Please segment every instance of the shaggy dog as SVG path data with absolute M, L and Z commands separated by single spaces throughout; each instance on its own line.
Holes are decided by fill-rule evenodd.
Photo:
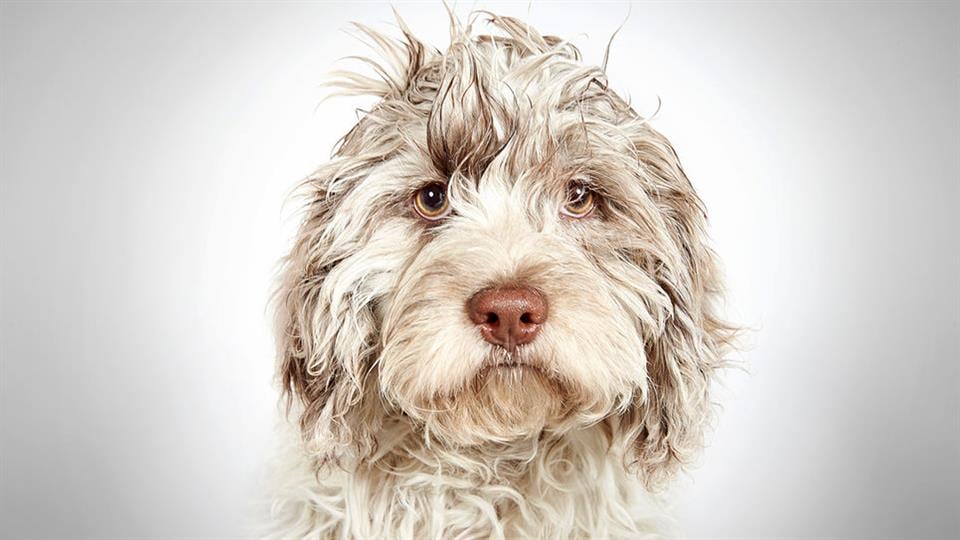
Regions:
M 300 420 L 288 449 L 273 506 L 273 537 L 392 538 L 643 537 L 664 534 L 657 490 L 698 451 L 711 407 L 708 390 L 733 331 L 714 312 L 719 283 L 715 257 L 705 243 L 705 213 L 669 142 L 606 85 L 605 68 L 583 65 L 576 47 L 511 18 L 487 14 L 498 35 L 479 35 L 452 19 L 451 44 L 445 53 L 424 46 L 400 20 L 401 41 L 357 25 L 383 55 L 375 78 L 339 71 L 341 93 L 374 95 L 379 101 L 342 139 L 332 160 L 305 181 L 306 215 L 285 266 L 277 299 L 280 376 L 291 413 Z

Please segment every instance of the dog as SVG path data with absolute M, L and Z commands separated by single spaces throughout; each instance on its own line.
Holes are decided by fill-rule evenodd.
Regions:
M 445 52 L 425 46 L 398 17 L 401 38 L 390 38 L 361 24 L 356 26 L 379 51 L 375 78 L 350 71 L 335 72 L 339 93 L 374 96 L 378 101 L 340 141 L 331 160 L 304 181 L 305 215 L 283 269 L 276 298 L 278 371 L 292 425 L 276 481 L 269 538 L 661 538 L 674 527 L 664 508 L 662 488 L 699 453 L 711 414 L 710 388 L 736 331 L 717 314 L 721 288 L 717 257 L 706 243 L 706 212 L 669 141 L 607 86 L 606 67 L 585 65 L 576 47 L 512 18 L 477 11 L 465 25 L 451 15 L 451 44 Z M 488 35 L 473 31 L 480 16 L 495 29 Z

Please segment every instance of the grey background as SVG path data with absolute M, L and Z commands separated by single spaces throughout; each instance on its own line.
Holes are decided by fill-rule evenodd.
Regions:
M 389 5 L 379 4 L 2 3 L 0 13 L 0 537 L 226 538 L 248 535 L 276 414 L 267 298 L 275 269 L 296 224 L 295 205 L 282 204 L 294 183 L 326 158 L 334 142 L 352 123 L 363 98 L 326 101 L 320 83 L 339 57 L 367 51 L 342 30 L 354 19 L 391 31 Z M 675 488 L 677 510 L 692 538 L 948 538 L 960 535 L 960 407 L 960 302 L 957 204 L 960 179 L 960 18 L 955 4 L 872 3 L 478 4 L 524 17 L 544 31 L 574 39 L 588 60 L 599 64 L 608 36 L 622 23 L 609 66 L 611 81 L 648 115 L 664 100 L 654 124 L 672 139 L 710 211 L 712 236 L 728 273 L 730 317 L 753 329 L 739 358 L 749 372 L 732 371 L 717 397 L 724 408 L 700 465 Z M 446 46 L 446 16 L 439 3 L 398 4 L 411 27 L 428 41 Z

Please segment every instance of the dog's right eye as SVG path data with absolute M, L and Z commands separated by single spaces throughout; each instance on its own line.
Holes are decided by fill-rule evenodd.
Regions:
M 441 219 L 449 213 L 449 203 L 446 190 L 446 184 L 439 182 L 435 182 L 425 186 L 416 192 L 414 196 L 413 203 L 414 208 L 418 215 L 427 220 L 434 221 Z

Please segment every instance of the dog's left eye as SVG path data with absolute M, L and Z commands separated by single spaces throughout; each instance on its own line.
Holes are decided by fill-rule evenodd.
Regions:
M 569 217 L 578 218 L 583 218 L 591 214 L 595 208 L 598 196 L 586 184 L 575 182 L 568 187 L 566 202 L 561 212 Z
M 425 186 L 416 192 L 414 196 L 413 203 L 414 208 L 419 215 L 423 218 L 432 221 L 438 220 L 446 216 L 449 212 L 449 203 L 446 190 L 446 185 L 440 182 L 435 182 Z

